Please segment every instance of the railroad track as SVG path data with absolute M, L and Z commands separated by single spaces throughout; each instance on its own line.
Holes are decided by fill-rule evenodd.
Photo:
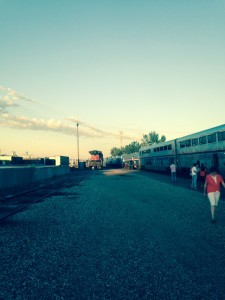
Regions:
M 0 223 L 12 216 L 18 213 L 35 203 L 42 201 L 43 199 L 58 193 L 62 189 L 71 187 L 80 183 L 86 176 L 82 175 L 76 175 L 72 174 L 68 175 L 58 178 L 56 178 L 47 184 L 42 184 L 32 189 L 24 191 L 18 194 L 8 195 L 1 199 L 0 206 Z

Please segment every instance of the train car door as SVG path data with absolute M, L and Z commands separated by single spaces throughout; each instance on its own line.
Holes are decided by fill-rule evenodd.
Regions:
M 219 162 L 218 155 L 217 154 L 213 154 L 213 165 L 218 171 L 219 167 Z

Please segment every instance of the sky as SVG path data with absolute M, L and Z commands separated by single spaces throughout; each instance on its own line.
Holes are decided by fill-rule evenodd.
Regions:
M 155 130 L 160 136 L 165 135 L 168 140 L 180 137 L 225 123 L 225 0 L 101 0 L 0 0 L 0 154 L 11 154 L 14 150 L 19 157 L 28 154 L 34 157 L 61 155 L 77 158 L 77 128 L 79 135 L 79 149 L 80 159 L 88 158 L 90 150 L 101 150 L 105 157 L 109 156 L 111 148 L 124 146 L 134 141 L 140 142 L 143 135 Z

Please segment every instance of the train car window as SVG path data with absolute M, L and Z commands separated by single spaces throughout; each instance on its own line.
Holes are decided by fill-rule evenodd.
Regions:
M 161 146 L 160 149 L 160 151 L 163 151 L 163 146 Z
M 154 148 L 154 152 L 158 151 L 157 150 L 157 148 Z
M 168 145 L 168 150 L 172 150 L 172 145 Z
M 225 131 L 221 132 L 218 132 L 218 141 L 222 141 L 225 140 Z
M 199 144 L 206 144 L 207 143 L 206 136 L 202 136 L 204 137 L 200 137 L 199 140 Z
M 209 137 L 207 137 L 208 139 L 208 143 L 211 143 L 216 142 L 216 133 L 212 134 L 207 136 Z
M 161 150 L 159 149 L 161 148 L 157 147 L 157 152 Z
M 164 146 L 164 151 L 168 150 L 168 147 L 166 146 Z
M 185 143 L 186 147 L 192 146 L 191 145 L 191 140 L 186 140 Z
M 192 146 L 198 145 L 198 138 L 194 138 L 196 139 L 192 139 Z
M 181 142 L 180 143 L 180 148 L 184 148 L 185 146 L 185 141 Z

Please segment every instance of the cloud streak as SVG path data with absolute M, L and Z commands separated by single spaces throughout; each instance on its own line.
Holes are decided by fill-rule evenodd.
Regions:
M 0 112 L 6 112 L 8 108 L 13 107 L 19 107 L 18 103 L 17 105 L 14 101 L 13 102 L 7 94 L 5 97 L 4 95 L 1 99 L 0 97 Z
M 22 106 L 20 101 L 25 101 L 35 103 L 36 101 L 32 99 L 22 95 L 13 89 L 4 87 L 5 86 L 0 85 L 0 127 L 28 130 L 33 130 L 48 131 L 70 135 L 77 135 L 77 123 L 79 123 L 79 135 L 90 138 L 120 138 L 120 133 L 107 131 L 100 129 L 83 121 L 77 119 L 73 117 L 68 117 L 63 120 L 47 119 L 49 120 L 38 118 L 31 118 L 23 115 L 13 114 L 10 111 L 11 108 L 18 108 Z M 123 135 L 123 139 L 131 140 L 133 138 L 128 135 Z
M 29 103 L 33 103 L 37 102 L 33 99 L 29 98 L 10 88 L 7 88 L 2 85 L 0 85 L 0 112 L 7 112 L 8 110 L 8 108 L 19 107 L 21 107 L 20 106 L 19 102 L 22 101 L 31 102 Z
M 112 137 L 116 138 L 120 137 L 120 133 L 114 133 L 110 132 L 100 129 L 99 129 L 94 126 L 82 121 L 78 120 L 73 117 L 70 117 L 65 119 L 75 124 L 77 124 L 77 123 L 82 127 L 84 127 L 86 131 L 88 131 L 94 135 L 94 136 L 105 137 Z M 129 136 L 123 136 L 123 138 L 128 139 L 132 138 Z
M 30 98 L 27 97 L 14 90 L 10 88 L 7 88 L 2 85 L 0 85 L 0 91 L 1 91 L 7 95 L 11 100 L 21 100 L 29 102 L 31 102 L 35 103 L 36 101 L 34 99 Z
M 76 135 L 77 131 L 76 130 L 76 124 L 79 123 L 79 135 L 82 136 L 92 138 L 119 138 L 120 134 L 119 133 L 104 131 L 87 124 L 87 123 L 81 121 L 72 123 L 69 123 L 65 121 L 61 121 L 52 119 L 46 120 L 45 119 L 29 118 L 25 116 L 21 116 L 11 115 L 7 113 L 2 113 L 0 116 L 0 127 L 13 128 L 27 130 L 33 130 L 48 131 L 70 135 Z M 132 137 L 123 134 L 123 139 L 131 139 Z M 71 121 L 71 118 L 68 119 Z

